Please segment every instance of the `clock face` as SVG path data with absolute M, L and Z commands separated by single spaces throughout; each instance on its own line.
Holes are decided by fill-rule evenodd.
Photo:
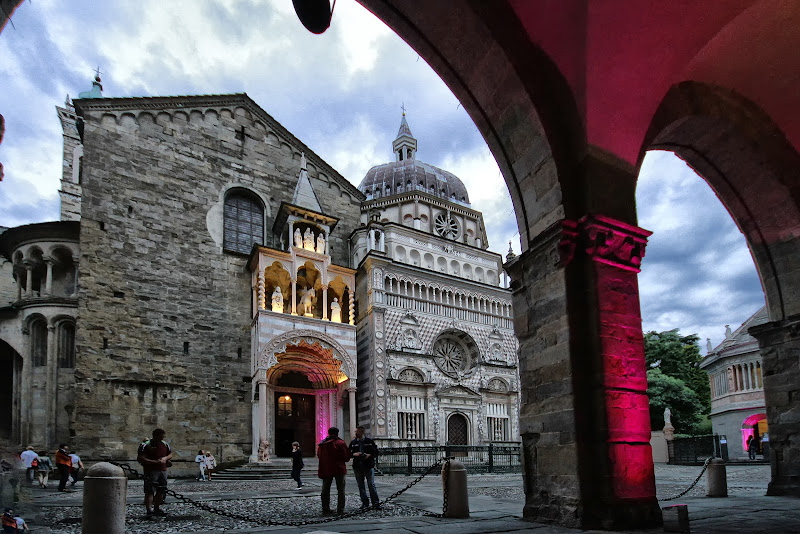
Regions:
M 457 221 L 448 214 L 440 214 L 436 216 L 434 223 L 434 231 L 440 236 L 449 239 L 455 239 L 458 235 L 459 226 Z

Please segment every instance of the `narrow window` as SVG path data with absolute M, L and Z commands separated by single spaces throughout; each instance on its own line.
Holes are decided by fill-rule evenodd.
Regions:
M 36 320 L 31 326 L 31 351 L 32 365 L 35 367 L 47 366 L 47 328 L 46 323 L 42 320 Z
M 75 327 L 73 324 L 64 322 L 59 326 L 58 339 L 58 364 L 59 368 L 74 368 L 76 363 L 75 360 Z

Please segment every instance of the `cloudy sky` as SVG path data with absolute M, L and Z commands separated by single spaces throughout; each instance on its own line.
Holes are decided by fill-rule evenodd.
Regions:
M 6 119 L 6 135 L 0 153 L 6 176 L 0 184 L 0 227 L 59 219 L 58 189 L 61 172 L 61 132 L 54 106 L 62 105 L 66 96 L 90 89 L 94 68 L 101 67 L 105 97 L 205 94 L 245 92 L 356 186 L 371 166 L 392 160 L 391 143 L 397 132 L 404 103 L 410 128 L 420 144 L 417 158 L 455 173 L 466 183 L 474 208 L 483 211 L 492 250 L 505 254 L 510 240 L 516 253 L 521 247 L 509 195 L 489 150 L 473 123 L 450 91 L 416 53 L 354 0 L 337 0 L 332 27 L 320 37 L 303 29 L 288 0 L 117 0 L 113 2 L 81 0 L 38 0 L 23 3 L 0 36 L 0 111 Z M 722 341 L 725 323 L 735 328 L 764 304 L 762 289 L 744 239 L 711 189 L 690 169 L 670 153 L 649 153 L 640 176 L 637 200 L 641 226 L 653 231 L 640 278 L 644 331 L 678 328 L 683 334 L 696 333 L 716 344 Z

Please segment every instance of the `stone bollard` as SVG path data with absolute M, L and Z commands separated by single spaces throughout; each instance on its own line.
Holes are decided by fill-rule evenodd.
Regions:
M 724 461 L 715 457 L 710 463 L 708 467 L 707 478 L 707 497 L 727 497 L 728 495 L 727 489 L 726 468 Z
M 454 459 L 450 459 L 449 463 L 444 466 L 442 471 L 443 485 L 443 492 L 446 497 L 446 509 L 444 516 L 450 518 L 469 518 L 468 488 L 467 481 L 467 472 L 464 464 Z
M 105 462 L 101 462 L 94 465 L 87 470 L 84 480 L 82 531 L 85 534 L 124 534 L 127 496 L 127 479 L 121 467 Z

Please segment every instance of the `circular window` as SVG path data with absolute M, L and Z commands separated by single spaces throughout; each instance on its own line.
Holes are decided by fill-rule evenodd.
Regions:
M 459 231 L 459 226 L 457 220 L 453 218 L 450 214 L 440 214 L 436 216 L 434 223 L 434 231 L 440 236 L 449 239 L 453 239 L 457 238 Z
M 464 333 L 461 337 L 453 333 L 440 336 L 435 343 L 433 347 L 433 359 L 438 368 L 445 374 L 452 377 L 455 377 L 467 374 L 476 366 L 477 359 L 474 355 L 475 351 L 471 339 Z

